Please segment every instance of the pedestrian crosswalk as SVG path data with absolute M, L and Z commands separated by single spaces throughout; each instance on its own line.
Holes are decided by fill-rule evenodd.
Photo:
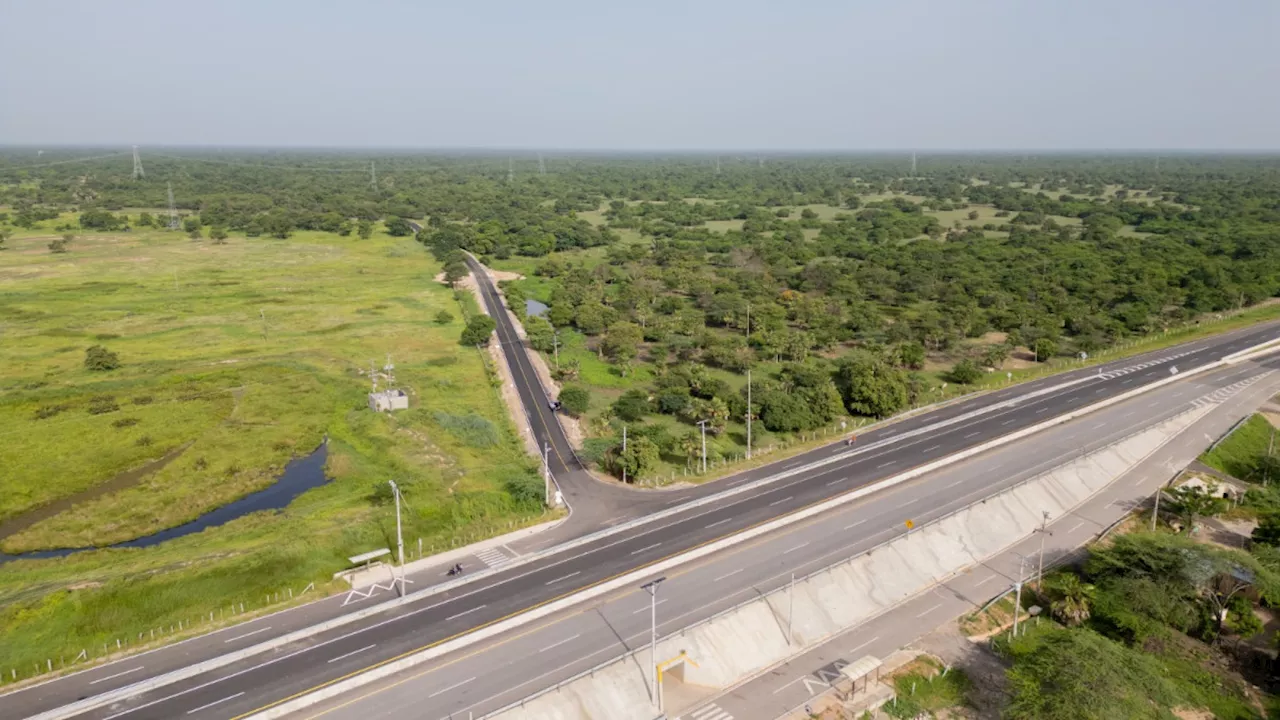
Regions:
M 685 717 L 689 720 L 733 720 L 733 716 L 719 707 L 715 703 L 711 703 L 693 711 Z
M 1099 377 L 1106 379 L 1111 379 L 1150 368 L 1157 365 L 1165 364 L 1183 357 L 1195 351 L 1189 350 L 1154 359 L 1134 365 L 1105 372 L 1099 373 Z
M 508 562 L 512 559 L 496 547 L 491 547 L 476 553 L 477 558 L 481 560 L 487 567 L 495 567 Z
M 1210 393 L 1201 396 L 1192 401 L 1192 405 L 1199 408 L 1224 402 L 1263 378 L 1275 371 L 1267 371 L 1217 389 Z

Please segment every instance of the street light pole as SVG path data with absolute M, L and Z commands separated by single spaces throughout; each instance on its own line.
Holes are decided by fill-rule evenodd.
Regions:
M 399 574 L 399 594 L 402 598 L 405 594 L 404 563 L 404 549 L 402 533 L 400 506 L 401 495 L 398 486 L 392 479 L 389 483 L 393 491 L 395 503 L 397 526 L 397 539 Z
M 1016 598 L 1015 596 L 1014 619 L 1012 633 L 1012 637 L 1017 637 L 1018 633 L 1019 616 L 1021 609 L 1021 595 L 1024 573 L 1025 558 L 1020 555 L 1019 579 L 1015 584 Z
M 790 647 L 793 642 L 794 593 L 795 575 L 793 571 L 791 576 L 788 595 L 789 601 L 787 625 L 787 642 Z
M 746 459 L 751 460 L 752 437 L 751 428 L 752 420 L 752 400 L 751 377 L 751 370 L 747 369 L 747 397 L 746 420 Z
M 1156 531 L 1158 515 L 1160 498 L 1163 492 L 1163 484 L 1157 490 L 1155 497 L 1155 504 L 1154 506 L 1151 524 L 1151 532 Z
M 707 420 L 702 420 L 697 423 L 701 430 L 701 449 L 702 453 L 701 464 L 701 469 L 704 474 L 707 470 L 706 432 L 706 426 Z
M 667 579 L 663 576 L 641 586 L 645 590 L 651 595 L 651 666 L 652 670 L 651 701 L 655 706 L 659 704 L 658 673 L 658 665 L 656 657 L 656 597 L 659 585 Z
M 1036 586 L 1037 593 L 1042 591 L 1043 568 L 1045 536 L 1053 534 L 1045 528 L 1050 515 L 1048 511 L 1042 511 L 1042 524 L 1038 531 L 1040 535 L 1039 559 Z
M 626 458 L 627 442 L 627 426 L 624 422 L 622 437 L 622 482 L 626 483 L 627 462 Z
M 553 331 L 553 343 L 554 355 L 556 370 L 559 371 L 558 352 L 558 331 Z

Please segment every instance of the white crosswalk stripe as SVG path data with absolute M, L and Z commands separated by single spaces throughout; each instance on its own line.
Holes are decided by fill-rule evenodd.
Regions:
M 1106 379 L 1111 379 L 1149 368 L 1158 365 L 1173 361 L 1190 354 L 1190 351 L 1185 351 L 1160 358 L 1151 360 L 1135 365 L 1108 371 L 1099 374 L 1099 377 Z
M 1255 375 L 1201 396 L 1192 401 L 1192 405 L 1196 407 L 1203 407 L 1224 402 L 1261 379 L 1275 371 L 1268 372 Z
M 733 716 L 720 708 L 716 704 L 711 703 L 690 713 L 687 717 L 690 720 L 733 720 Z
M 512 559 L 496 547 L 486 549 L 476 553 L 476 556 L 489 567 L 495 567 L 510 561 Z

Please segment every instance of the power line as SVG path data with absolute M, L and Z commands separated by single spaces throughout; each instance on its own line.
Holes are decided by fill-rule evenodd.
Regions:
M 120 157 L 127 153 L 118 152 L 111 154 L 64 160 L 45 163 L 15 166 L 0 167 L 0 171 L 7 170 L 18 170 L 32 168 L 39 168 L 66 164 L 92 161 Z

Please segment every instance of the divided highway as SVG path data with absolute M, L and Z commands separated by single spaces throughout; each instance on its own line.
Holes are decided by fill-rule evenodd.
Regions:
M 497 572 L 474 582 L 252 658 L 86 713 L 82 717 L 118 718 L 228 717 L 262 708 L 407 653 L 429 646 L 660 560 L 994 438 L 1170 376 L 1173 366 L 1185 371 L 1280 336 L 1280 324 L 1268 324 L 1096 368 L 1086 369 L 1010 388 L 902 421 L 859 437 L 859 449 L 835 445 L 716 483 L 713 487 L 651 495 L 665 505 L 675 505 L 694 496 L 712 493 L 821 459 L 837 459 L 815 471 L 799 473 L 711 505 L 684 510 L 658 521 L 601 538 L 587 545 Z M 0 711 L 5 717 L 23 717 L 48 705 L 35 692 L 5 696 Z M 583 472 L 582 492 L 589 492 L 593 481 L 563 453 L 556 468 L 567 474 Z M 522 393 L 531 407 L 546 407 L 533 378 Z M 502 326 L 512 331 L 504 313 L 496 313 L 504 350 L 519 351 L 519 343 L 503 339 Z M 115 672 L 128 671 L 130 660 L 114 664 Z

